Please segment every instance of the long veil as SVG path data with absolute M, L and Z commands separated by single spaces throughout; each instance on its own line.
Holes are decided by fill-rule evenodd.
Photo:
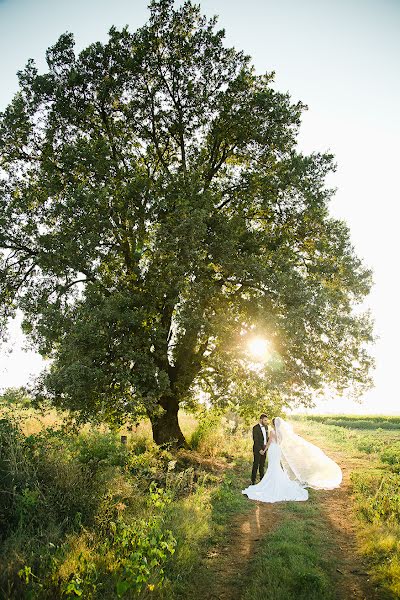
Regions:
M 339 486 L 342 480 L 342 472 L 339 466 L 331 459 L 319 448 L 298 435 L 294 433 L 292 426 L 280 417 L 276 417 L 274 422 L 277 435 L 277 439 L 281 449 L 281 458 L 283 466 L 290 478 L 295 478 L 306 486 L 318 489 L 332 489 Z

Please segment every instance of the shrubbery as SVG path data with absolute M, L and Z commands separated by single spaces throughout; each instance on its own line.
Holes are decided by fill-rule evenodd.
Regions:
M 224 438 L 224 432 L 221 425 L 220 419 L 217 414 L 210 411 L 205 413 L 204 413 L 191 437 L 190 443 L 192 448 L 201 452 L 207 456 L 215 456 L 220 448 L 223 444 Z
M 176 453 L 157 448 L 148 437 L 131 435 L 127 445 L 121 444 L 119 434 L 95 429 L 78 433 L 61 426 L 51 427 L 26 437 L 21 430 L 21 421 L 8 417 L 0 421 L 0 474 L 1 480 L 0 515 L 1 519 L 0 562 L 5 565 L 0 576 L 0 594 L 10 599 L 55 600 L 68 597 L 97 598 L 173 598 L 177 588 L 184 595 L 184 573 L 189 573 L 199 561 L 200 547 L 210 535 L 213 528 L 219 528 L 218 508 L 212 508 L 225 500 L 232 505 L 228 484 L 222 499 L 213 493 L 224 477 L 205 467 L 201 455 L 183 451 Z M 207 457 L 213 427 L 203 427 L 198 431 L 198 449 L 203 448 Z
M 191 437 L 190 444 L 193 449 L 199 451 L 203 456 L 213 457 L 217 456 L 226 457 L 245 455 L 251 454 L 251 449 L 252 441 L 251 432 L 248 427 L 240 428 L 237 421 L 233 421 L 229 419 L 230 415 L 224 416 L 210 410 L 204 412 L 200 418 L 198 424 Z
M 0 404 L 15 408 L 27 408 L 31 406 L 31 399 L 27 391 L 24 387 L 10 387 L 5 389 L 3 393 L 0 396 Z

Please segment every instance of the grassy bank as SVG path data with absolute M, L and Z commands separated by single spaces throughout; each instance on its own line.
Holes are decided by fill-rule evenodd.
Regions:
M 353 462 L 351 477 L 353 490 L 354 510 L 358 523 L 358 532 L 360 549 L 369 560 L 371 574 L 382 590 L 382 597 L 399 598 L 400 594 L 400 417 L 374 416 L 359 416 L 340 415 L 330 416 L 315 415 L 304 417 L 295 417 L 292 422 L 302 435 L 308 435 L 318 442 L 319 440 L 332 449 L 346 454 L 347 459 Z
M 190 416 L 183 420 L 182 426 L 187 436 L 193 440 L 194 451 L 173 453 L 158 448 L 151 442 L 148 424 L 141 425 L 135 432 L 128 432 L 128 445 L 121 445 L 119 433 L 86 427 L 78 433 L 65 429 L 56 417 L 42 417 L 25 413 L 16 419 L 8 410 L 0 421 L 0 474 L 1 482 L 0 509 L 1 528 L 0 547 L 0 596 L 11 600 L 15 598 L 51 599 L 75 597 L 92 598 L 186 598 L 201 572 L 201 558 L 209 545 L 219 541 L 233 513 L 249 509 L 245 501 L 237 492 L 236 460 L 240 460 L 240 451 L 247 452 L 248 440 L 241 433 L 229 435 L 229 443 L 220 444 L 226 437 L 228 424 L 205 419 L 198 424 Z

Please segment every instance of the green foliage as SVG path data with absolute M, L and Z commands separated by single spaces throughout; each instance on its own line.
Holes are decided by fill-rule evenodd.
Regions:
M 151 591 L 162 584 L 164 577 L 164 565 L 168 559 L 175 551 L 176 541 L 171 531 L 164 529 L 159 519 L 154 517 L 149 520 L 136 522 L 128 525 L 122 521 L 110 524 L 111 536 L 105 545 L 112 550 L 117 562 L 117 568 L 114 574 L 116 581 L 116 593 L 118 598 L 124 597 L 128 591 L 138 593 L 147 588 Z
M 138 455 L 142 454 L 151 449 L 152 445 L 148 437 L 144 435 L 138 435 L 136 434 L 130 444 L 130 449 L 134 454 Z
M 31 404 L 31 400 L 25 387 L 8 387 L 0 396 L 0 404 L 4 404 L 16 408 L 28 408 Z
M 7 589 L 9 599 L 53 600 L 78 597 L 103 600 L 114 598 L 173 598 L 177 589 L 185 596 L 185 586 L 195 584 L 188 581 L 188 569 L 198 569 L 202 551 L 218 525 L 213 519 L 211 494 L 222 477 L 204 468 L 199 455 L 195 463 L 188 452 L 173 453 L 158 449 L 142 436 L 131 436 L 126 447 L 121 445 L 116 434 L 93 430 L 79 433 L 63 428 L 48 428 L 27 438 L 22 434 L 17 422 L 4 419 L 0 423 L 0 460 L 2 487 L 0 497 L 0 511 L 2 522 L 0 545 L 0 561 L 4 567 L 0 574 L 0 594 Z M 234 503 L 234 488 L 230 497 L 226 494 L 227 502 Z M 223 503 L 221 499 L 219 511 L 223 513 Z
M 0 513 L 3 524 L 1 530 L 1 535 L 5 535 L 11 524 L 16 525 L 21 521 L 24 511 L 23 507 L 24 503 L 23 496 L 24 492 L 29 493 L 30 485 L 31 481 L 30 476 L 30 465 L 25 456 L 23 450 L 23 437 L 21 433 L 14 423 L 6 419 L 0 419 L 0 479 L 1 483 L 0 500 Z
M 351 476 L 355 492 L 357 496 L 359 514 L 368 521 L 372 523 L 377 522 L 387 522 L 390 520 L 400 523 L 400 496 L 399 492 L 400 484 L 400 475 L 395 473 L 374 473 L 369 470 L 365 472 L 359 471 Z
M 190 444 L 193 449 L 209 455 L 216 454 L 220 446 L 224 436 L 224 432 L 222 431 L 220 414 L 210 411 L 205 411 L 199 420 L 198 424 L 191 437 Z
M 368 454 L 375 454 L 380 452 L 386 445 L 387 441 L 378 436 L 373 436 L 366 434 L 368 435 L 361 435 L 357 437 L 357 441 L 355 442 L 357 449 Z
M 360 535 L 362 542 L 362 551 L 368 558 L 374 580 L 382 586 L 382 598 L 397 598 L 400 593 L 400 498 L 399 494 L 400 478 L 399 473 L 386 472 L 379 469 L 371 470 L 370 468 L 352 473 L 351 477 L 355 494 L 356 507 L 357 513 L 362 523 Z M 397 451 L 390 452 L 390 445 L 385 456 L 394 457 Z
M 40 434 L 24 437 L 18 428 L 18 424 L 4 419 L 0 423 L 0 471 L 2 483 L 0 508 L 4 524 L 2 531 L 8 533 L 23 530 L 33 533 L 43 522 L 55 520 L 65 531 L 81 522 L 88 523 L 92 520 L 99 501 L 95 493 L 101 493 L 101 482 L 96 480 L 92 471 L 73 459 L 73 450 L 63 443 L 64 434 L 59 430 L 46 430 Z
M 211 410 L 204 410 L 201 414 L 196 428 L 192 433 L 190 440 L 191 448 L 199 452 L 204 456 L 209 457 L 214 457 L 218 456 L 230 460 L 243 455 L 247 457 L 251 451 L 250 444 L 252 440 L 249 428 L 243 424 L 240 428 L 236 422 L 241 419 L 237 413 L 217 411 L 213 409 Z
M 248 418 L 255 407 L 278 409 L 327 385 L 339 390 L 351 387 L 356 395 L 370 385 L 369 370 L 373 362 L 366 347 L 372 340 L 370 316 L 352 310 L 369 292 L 371 275 L 354 253 L 347 226 L 328 214 L 332 190 L 326 189 L 325 178 L 335 167 L 332 155 L 315 153 L 306 156 L 298 152 L 297 139 L 304 103 L 292 103 L 288 94 L 274 90 L 273 73 L 257 75 L 248 56 L 224 45 L 224 33 L 190 1 L 175 9 L 173 0 L 152 0 L 149 22 L 133 33 L 111 27 L 106 43 L 95 43 L 76 54 L 72 34 L 63 34 L 46 53 L 48 70 L 40 75 L 32 60 L 18 73 L 20 89 L 0 118 L 0 261 L 0 316 L 3 323 L 19 308 L 24 312 L 23 328 L 42 354 L 54 360 L 34 389 L 37 402 L 47 397 L 56 406 L 75 411 L 79 419 L 121 423 L 127 415 L 150 415 L 167 442 L 176 437 L 177 425 L 168 429 L 162 412 L 183 402 L 192 407 L 199 387 L 208 392 L 213 403 L 224 406 L 236 401 Z M 273 351 L 264 368 L 254 369 L 245 346 L 254 331 L 269 338 Z
M 380 455 L 381 461 L 390 465 L 393 470 L 399 471 L 400 467 L 400 440 L 395 442 L 384 448 Z M 383 447 L 385 446 L 383 443 Z
M 97 432 L 82 434 L 77 438 L 76 443 L 77 458 L 80 463 L 99 466 L 100 465 L 125 466 L 128 462 L 129 452 L 125 445 L 121 443 L 116 433 L 101 433 Z
M 154 516 L 146 520 L 137 520 L 128 524 L 122 518 L 108 523 L 108 535 L 99 541 L 99 546 L 95 552 L 88 556 L 86 552 L 81 552 L 76 556 L 73 569 L 68 578 L 57 585 L 57 577 L 71 548 L 69 543 L 63 543 L 45 568 L 41 567 L 38 575 L 27 565 L 19 571 L 19 577 L 25 581 L 31 597 L 35 598 L 50 597 L 78 597 L 88 598 L 101 597 L 101 589 L 105 587 L 104 568 L 101 555 L 112 555 L 112 561 L 108 568 L 114 594 L 119 598 L 129 597 L 140 598 L 144 590 L 151 592 L 161 585 L 165 578 L 164 568 L 170 556 L 174 555 L 176 542 L 171 532 L 164 528 L 161 518 Z

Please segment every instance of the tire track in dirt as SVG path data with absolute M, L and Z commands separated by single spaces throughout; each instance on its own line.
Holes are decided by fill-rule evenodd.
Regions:
M 236 516 L 232 521 L 226 542 L 223 546 L 210 550 L 206 559 L 208 568 L 215 574 L 215 586 L 204 596 L 204 600 L 239 600 L 242 596 L 245 579 L 246 567 L 257 552 L 262 539 L 280 523 L 280 513 L 278 505 L 255 502 L 255 506 L 249 513 Z
M 358 546 L 356 517 L 355 515 L 350 476 L 352 471 L 363 466 L 364 460 L 348 457 L 342 452 L 324 449 L 320 442 L 314 441 L 342 468 L 343 478 L 340 488 L 332 490 L 320 490 L 315 492 L 315 500 L 320 508 L 322 517 L 326 526 L 327 535 L 332 543 L 326 550 L 328 558 L 336 565 L 335 580 L 336 600 L 382 600 L 382 591 L 372 581 L 368 572 L 368 562 L 361 554 Z M 307 435 L 307 439 L 313 443 L 311 436 Z

